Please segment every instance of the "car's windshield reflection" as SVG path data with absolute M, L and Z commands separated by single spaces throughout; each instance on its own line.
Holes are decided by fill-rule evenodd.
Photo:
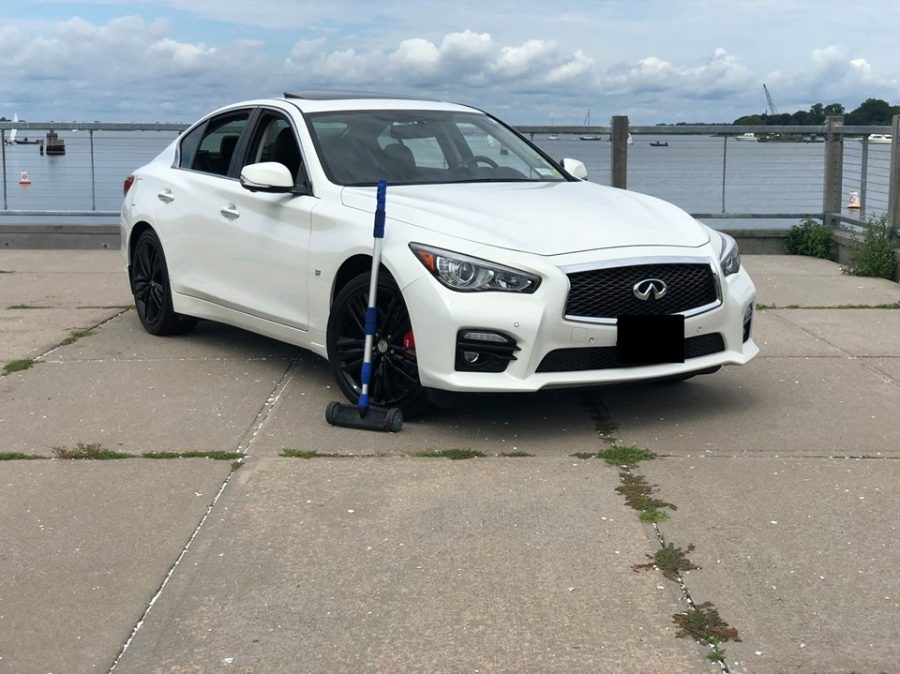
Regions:
M 367 110 L 308 114 L 308 125 L 326 173 L 331 181 L 343 185 L 372 185 L 383 179 L 392 184 L 419 184 L 485 182 L 557 182 L 565 180 L 559 168 L 536 148 L 487 115 L 460 112 L 393 110 L 377 111 Z

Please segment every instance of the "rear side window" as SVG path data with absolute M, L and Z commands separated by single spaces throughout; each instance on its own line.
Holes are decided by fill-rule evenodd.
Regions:
M 232 157 L 249 119 L 250 111 L 246 110 L 220 116 L 210 120 L 207 124 L 192 131 L 182 139 L 179 167 L 217 175 L 228 175 Z

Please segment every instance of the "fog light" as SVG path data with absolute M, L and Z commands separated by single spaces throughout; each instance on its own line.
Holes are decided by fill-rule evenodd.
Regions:
M 459 371 L 496 373 L 505 371 L 510 361 L 515 360 L 515 352 L 519 350 L 514 339 L 503 333 L 485 329 L 474 328 L 460 330 L 457 334 L 455 369 Z

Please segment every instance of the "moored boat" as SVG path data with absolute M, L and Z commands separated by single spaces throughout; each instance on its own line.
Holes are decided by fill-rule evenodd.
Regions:
M 878 144 L 887 144 L 891 143 L 892 139 L 891 135 L 887 134 L 870 134 L 868 137 L 868 142 Z

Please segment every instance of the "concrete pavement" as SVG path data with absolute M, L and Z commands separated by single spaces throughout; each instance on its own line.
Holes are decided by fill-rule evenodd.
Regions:
M 0 282 L 0 361 L 38 357 L 34 368 L 0 377 L 0 451 L 48 458 L 56 447 L 95 443 L 124 452 L 222 450 L 246 453 L 242 467 L 208 459 L 96 461 L 0 461 L 0 672 L 126 671 L 471 671 L 672 672 L 717 671 L 700 645 L 676 637 L 672 615 L 686 609 L 681 590 L 656 572 L 631 571 L 659 546 L 657 532 L 623 504 L 614 467 L 569 455 L 604 449 L 597 414 L 621 442 L 642 445 L 664 456 L 639 468 L 678 509 L 658 529 L 666 542 L 697 545 L 690 558 L 704 568 L 684 576 L 695 602 L 712 601 L 743 641 L 724 645 L 730 671 L 771 672 L 894 671 L 900 659 L 893 636 L 900 630 L 900 582 L 892 573 L 900 548 L 888 514 L 897 508 L 900 383 L 900 309 L 836 307 L 900 303 L 900 285 L 844 276 L 832 262 L 783 256 L 745 256 L 759 291 L 755 333 L 763 354 L 753 363 L 681 384 L 549 392 L 517 399 L 495 395 L 408 425 L 396 436 L 333 429 L 323 422 L 324 404 L 337 396 L 323 360 L 295 348 L 217 324 L 203 323 L 189 336 L 163 339 L 146 336 L 135 318 L 116 252 L 0 251 Z M 414 452 L 468 447 L 495 457 L 462 462 L 413 457 Z M 278 456 L 286 448 L 375 458 L 293 459 Z M 56 349 L 73 329 L 91 333 Z M 504 458 L 499 454 L 525 451 L 534 457 Z

